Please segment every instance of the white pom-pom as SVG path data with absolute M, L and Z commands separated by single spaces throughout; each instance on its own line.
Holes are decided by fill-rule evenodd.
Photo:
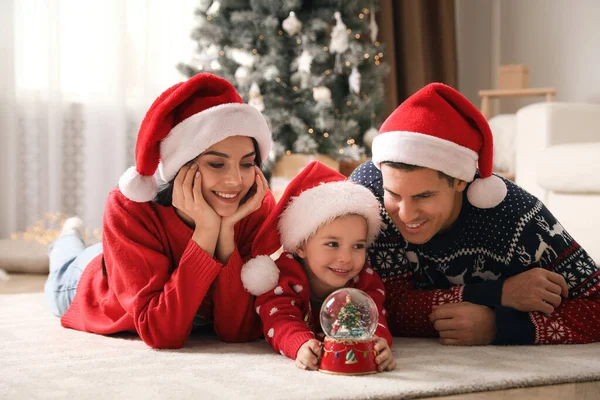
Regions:
M 472 183 L 470 185 L 467 192 L 467 197 L 470 203 L 476 207 L 486 209 L 495 207 L 503 201 L 507 193 L 507 189 L 506 185 L 502 179 L 492 174 L 490 177 L 483 179 L 477 179 Z
M 256 296 L 259 296 L 273 289 L 277 285 L 279 278 L 279 269 L 273 260 L 268 256 L 263 255 L 252 259 L 245 263 L 241 271 L 241 278 L 243 285 L 248 292 Z
M 136 202 L 147 202 L 153 200 L 156 196 L 158 191 L 156 178 L 153 176 L 145 176 L 138 173 L 135 167 L 131 167 L 125 171 L 119 180 L 119 189 L 129 199 Z

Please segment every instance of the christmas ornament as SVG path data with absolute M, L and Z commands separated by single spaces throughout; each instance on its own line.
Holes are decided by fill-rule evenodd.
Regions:
M 361 76 L 361 75 L 356 67 L 353 67 L 352 72 L 349 76 L 348 80 L 350 92 L 354 94 L 360 94 Z
M 364 133 L 363 138 L 363 143 L 367 148 L 371 149 L 373 139 L 377 136 L 379 130 L 374 127 L 371 127 Z
M 246 51 L 240 49 L 234 48 L 227 48 L 226 52 L 227 56 L 238 64 L 249 68 L 253 67 L 257 58 L 256 56 Z
M 321 86 L 319 87 L 313 88 L 313 97 L 317 104 L 330 104 L 332 100 L 332 94 L 330 89 L 325 86 Z
M 218 45 L 212 44 L 206 48 L 205 52 L 209 58 L 210 57 L 211 59 L 215 59 L 219 57 L 220 48 Z
M 349 41 L 348 36 L 347 27 L 342 20 L 340 11 L 336 11 L 334 14 L 334 18 L 336 19 L 336 24 L 333 28 L 331 34 L 331 41 L 329 47 L 330 53 L 344 53 L 349 47 Z
M 202 51 L 202 52 L 198 54 L 198 53 L 194 54 L 191 61 L 190 62 L 191 65 L 195 66 L 198 70 L 202 71 L 203 70 L 208 69 L 209 65 L 212 60 L 211 59 L 208 55 L 206 51 Z
M 341 73 L 342 69 L 341 62 L 341 54 L 345 52 L 349 47 L 349 40 L 348 36 L 347 27 L 342 21 L 340 12 L 336 11 L 334 14 L 336 21 L 336 25 L 332 28 L 331 37 L 331 41 L 329 47 L 330 53 L 335 53 L 336 55 L 334 67 L 334 72 Z
M 370 35 L 370 39 L 374 44 L 377 40 L 378 31 L 379 29 L 375 19 L 375 14 L 373 11 L 373 7 L 371 7 L 372 12 L 370 14 L 370 21 L 369 25 Z
M 293 11 L 291 11 L 289 15 L 282 23 L 282 29 L 291 36 L 292 36 L 300 32 L 303 26 L 302 22 L 298 19 Z
M 326 335 L 321 356 L 319 362 L 319 372 L 346 375 L 356 375 L 376 373 L 378 368 L 374 358 L 378 355 L 374 349 L 374 342 L 373 335 L 377 327 L 378 319 L 378 312 L 375 302 L 363 291 L 351 288 L 342 288 L 330 294 L 324 301 L 320 311 L 320 320 L 323 331 Z
M 205 12 L 210 6 L 212 2 L 212 0 L 198 0 L 198 1 L 197 5 L 199 10 Z
M 247 67 L 243 66 L 239 66 L 236 70 L 234 75 L 237 83 L 239 84 L 237 85 L 243 86 L 247 84 L 249 80 L 249 77 L 250 71 Z
M 253 82 L 250 88 L 249 93 L 249 99 L 248 104 L 256 108 L 258 111 L 263 112 L 265 108 L 265 107 L 262 94 L 258 85 L 256 82 Z
M 208 9 L 206 12 L 207 15 L 213 17 L 218 16 L 221 6 L 220 2 L 216 1 L 212 3 L 212 4 Z
M 212 60 L 210 64 L 210 68 L 215 71 L 220 70 L 221 70 L 221 65 L 218 60 Z
M 268 81 L 272 81 L 273 80 L 280 75 L 280 71 L 275 65 L 271 65 L 264 69 L 263 77 Z
M 310 75 L 311 71 L 311 66 L 313 59 L 313 57 L 310 52 L 306 49 L 304 49 L 301 55 L 297 58 L 298 70 L 300 72 L 309 73 Z

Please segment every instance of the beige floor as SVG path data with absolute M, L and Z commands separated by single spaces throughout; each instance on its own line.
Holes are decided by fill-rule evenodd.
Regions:
M 600 399 L 600 381 L 593 382 L 547 386 L 528 388 L 476 393 L 442 397 L 437 397 L 434 399 L 445 400 L 455 400 L 459 399 L 476 400 L 494 400 L 510 398 L 518 399 L 539 400 L 552 400 L 557 399 L 564 400 L 568 399 L 579 400 L 595 400 Z M 44 275 L 33 275 L 11 274 L 9 280 L 5 281 L 0 280 L 0 294 L 7 294 L 22 293 L 42 291 L 45 277 Z

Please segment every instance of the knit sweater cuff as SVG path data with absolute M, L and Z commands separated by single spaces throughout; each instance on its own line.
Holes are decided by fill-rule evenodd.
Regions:
M 519 311 L 508 307 L 499 306 L 495 308 L 496 318 L 496 338 L 493 343 L 496 345 L 516 345 L 533 344 L 535 340 L 535 328 L 529 316 L 529 313 Z
M 223 265 L 220 275 L 227 275 L 230 280 L 234 277 L 240 277 L 241 272 L 241 268 L 243 265 L 243 260 L 236 246 L 234 251 L 229 258 L 227 264 Z
M 296 359 L 297 353 L 301 346 L 308 341 L 315 338 L 315 334 L 310 331 L 306 331 L 302 332 L 299 332 L 295 334 L 289 336 L 286 340 L 287 344 L 284 351 L 288 357 L 294 360 Z
M 503 281 L 493 281 L 486 281 L 475 284 L 465 285 L 463 291 L 463 301 L 486 306 L 493 307 L 501 305 Z

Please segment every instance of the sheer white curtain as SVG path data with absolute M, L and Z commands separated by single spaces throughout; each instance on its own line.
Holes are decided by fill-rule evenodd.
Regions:
M 0 50 L 5 58 L 0 64 L 0 219 L 0 238 L 25 228 L 41 218 L 47 212 L 61 211 L 81 215 L 90 227 L 100 227 L 105 196 L 117 183 L 120 175 L 133 161 L 136 131 L 147 108 L 164 89 L 183 78 L 175 68 L 176 62 L 189 60 L 193 52 L 193 43 L 189 38 L 194 22 L 194 0 L 165 1 L 155 0 L 1 0 L 0 5 Z

